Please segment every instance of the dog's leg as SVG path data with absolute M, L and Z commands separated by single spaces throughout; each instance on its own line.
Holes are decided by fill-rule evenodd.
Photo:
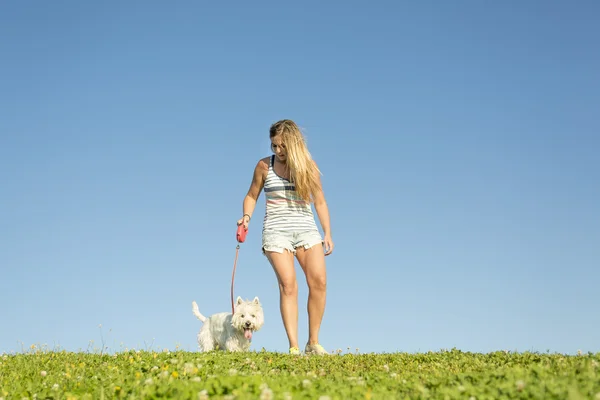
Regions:
M 225 350 L 232 352 L 237 352 L 241 351 L 239 340 L 233 336 L 232 336 L 228 338 L 227 339 L 225 343 Z
M 197 336 L 199 346 L 202 351 L 206 352 L 211 351 L 215 349 L 215 345 L 214 340 L 210 331 L 209 325 L 207 324 L 202 327 Z

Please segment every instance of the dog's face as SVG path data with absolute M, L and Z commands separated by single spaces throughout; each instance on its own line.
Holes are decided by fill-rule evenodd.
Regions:
M 234 328 L 240 331 L 243 331 L 246 339 L 250 340 L 254 331 L 259 331 L 264 322 L 264 317 L 263 310 L 258 298 L 257 296 L 251 301 L 244 301 L 238 296 L 235 307 L 235 312 L 232 317 L 232 324 Z

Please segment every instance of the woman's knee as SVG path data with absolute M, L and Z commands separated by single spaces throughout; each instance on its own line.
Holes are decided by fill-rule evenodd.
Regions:
M 280 291 L 282 295 L 287 296 L 297 296 L 298 290 L 298 285 L 296 280 L 294 279 L 289 279 L 287 280 L 281 280 L 279 283 Z
M 326 291 L 327 287 L 326 275 L 317 275 L 319 276 L 314 276 L 307 280 L 308 285 L 310 290 L 317 291 Z

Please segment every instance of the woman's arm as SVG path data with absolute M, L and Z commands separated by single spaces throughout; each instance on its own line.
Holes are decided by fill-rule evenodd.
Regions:
M 330 217 L 329 212 L 328 205 L 325 198 L 320 177 L 317 172 L 316 177 L 320 190 L 313 195 L 315 209 L 322 227 L 324 235 L 325 255 L 328 255 L 332 253 L 334 246 L 331 233 Z
M 253 213 L 259 196 L 264 186 L 265 178 L 265 173 L 268 169 L 268 167 L 262 158 L 257 164 L 254 170 L 253 176 L 250 187 L 243 201 L 243 217 L 238 221 L 238 225 L 243 223 L 245 228 L 247 228 L 250 220 Z

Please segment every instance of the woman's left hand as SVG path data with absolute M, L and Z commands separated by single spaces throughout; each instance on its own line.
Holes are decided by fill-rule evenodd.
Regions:
M 330 255 L 333 251 L 334 247 L 334 244 L 332 239 L 330 235 L 325 235 L 324 240 L 324 244 L 325 256 L 326 256 Z

